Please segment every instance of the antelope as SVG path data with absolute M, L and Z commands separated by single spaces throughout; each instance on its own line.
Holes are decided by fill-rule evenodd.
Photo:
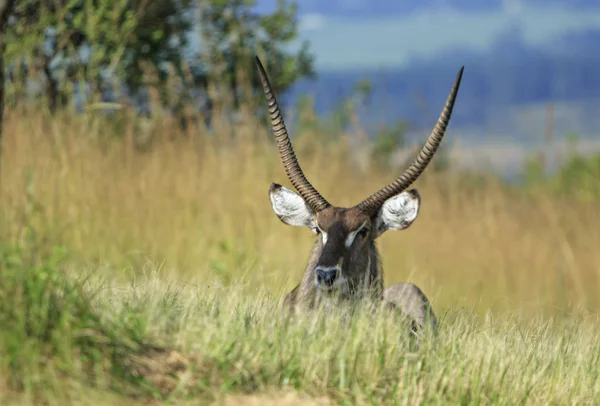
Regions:
M 301 308 L 314 309 L 318 304 L 334 310 L 341 303 L 353 303 L 360 299 L 382 303 L 387 307 L 398 310 L 410 320 L 414 332 L 430 325 L 437 330 L 437 320 L 428 299 L 419 287 L 411 283 L 399 283 L 383 289 L 383 271 L 375 240 L 388 230 L 404 230 L 414 222 L 419 212 L 420 196 L 416 189 L 406 190 L 422 173 L 433 157 L 444 135 L 449 122 L 462 77 L 464 66 L 460 68 L 442 111 L 432 132 L 413 163 L 396 179 L 353 207 L 334 207 L 312 186 L 305 176 L 297 159 L 269 79 L 260 59 L 256 55 L 255 60 L 266 99 L 270 120 L 280 157 L 288 177 L 298 194 L 274 182 L 268 190 L 272 208 L 279 220 L 288 225 L 309 227 L 317 236 L 301 281 L 283 300 L 284 307 L 294 313 Z

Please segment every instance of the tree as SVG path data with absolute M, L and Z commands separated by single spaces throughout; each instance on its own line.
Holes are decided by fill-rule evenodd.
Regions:
M 134 101 L 140 110 L 148 105 L 148 89 L 158 89 L 159 105 L 180 118 L 186 105 L 198 105 L 198 99 L 204 97 L 207 105 L 205 116 L 210 115 L 211 105 L 218 104 L 229 112 L 255 106 L 263 109 L 262 90 L 255 69 L 253 58 L 257 53 L 266 65 L 279 96 L 301 77 L 313 77 L 312 59 L 306 42 L 294 53 L 288 49 L 297 38 L 296 4 L 280 0 L 274 13 L 262 15 L 253 10 L 254 0 L 176 0 L 23 0 L 16 5 L 9 50 L 12 83 L 24 83 L 33 77 L 23 72 L 33 72 L 44 80 L 46 97 L 50 111 L 54 111 L 71 100 L 70 96 L 83 86 L 90 88 L 93 96 L 105 100 L 123 96 Z M 195 55 L 189 52 L 189 37 L 196 27 L 200 33 L 200 49 Z
M 16 65 L 26 64 L 44 77 L 49 109 L 54 112 L 60 105 L 68 100 L 63 88 L 82 82 L 91 86 L 93 94 L 111 93 L 111 85 L 124 83 L 133 93 L 144 84 L 144 68 L 151 67 L 156 72 L 154 85 L 158 86 L 166 81 L 168 75 L 166 69 L 169 64 L 176 65 L 176 71 L 181 72 L 182 49 L 187 43 L 187 37 L 192 21 L 186 13 L 189 9 L 190 0 L 24 0 L 17 5 L 14 11 L 14 27 L 9 54 Z
M 272 14 L 260 15 L 252 10 L 256 0 L 197 0 L 200 31 L 200 52 L 199 59 L 212 83 L 217 83 L 217 90 L 210 94 L 216 104 L 237 110 L 245 104 L 262 106 L 255 97 L 262 97 L 262 88 L 255 70 L 254 55 L 258 54 L 268 71 L 275 92 L 280 96 L 295 82 L 302 77 L 314 77 L 313 58 L 308 51 L 308 42 L 303 42 L 297 52 L 291 52 L 286 48 L 298 38 L 297 19 L 297 4 L 278 0 L 276 9 Z M 250 94 L 246 93 L 245 85 L 250 85 Z

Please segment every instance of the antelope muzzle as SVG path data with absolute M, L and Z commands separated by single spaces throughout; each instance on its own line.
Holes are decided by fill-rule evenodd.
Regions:
M 315 269 L 315 286 L 319 289 L 325 292 L 331 292 L 341 287 L 346 285 L 346 279 L 343 275 L 343 257 L 339 259 L 337 264 L 328 266 L 318 265 Z

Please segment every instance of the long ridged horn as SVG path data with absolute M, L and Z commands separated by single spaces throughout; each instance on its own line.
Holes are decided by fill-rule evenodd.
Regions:
M 271 123 L 278 147 L 280 156 L 282 162 L 288 177 L 296 190 L 316 213 L 331 206 L 319 193 L 306 178 L 295 155 L 292 144 L 290 139 L 273 90 L 266 72 L 258 56 L 255 56 L 255 58 L 266 99 Z
M 397 178 L 391 183 L 381 189 L 364 200 L 356 206 L 365 214 L 372 215 L 376 212 L 387 199 L 401 192 L 411 185 L 421 174 L 430 162 L 442 140 L 451 117 L 455 101 L 460 84 L 464 68 L 464 65 L 459 71 L 453 86 L 449 94 L 444 107 L 427 141 L 419 153 L 417 158 L 402 175 Z

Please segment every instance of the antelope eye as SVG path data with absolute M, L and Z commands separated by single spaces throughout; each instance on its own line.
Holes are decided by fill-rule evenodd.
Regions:
M 365 237 L 368 234 L 369 230 L 369 229 L 365 227 L 366 228 L 362 228 L 358 233 L 361 237 Z

